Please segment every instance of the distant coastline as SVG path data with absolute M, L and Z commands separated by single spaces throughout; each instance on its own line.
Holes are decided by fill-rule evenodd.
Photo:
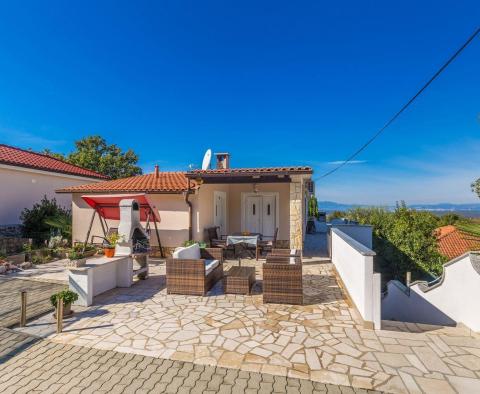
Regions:
M 480 218 L 480 203 L 461 204 L 445 203 L 441 203 L 437 204 L 407 204 L 408 207 L 418 210 L 427 211 L 440 216 L 450 213 L 453 213 L 467 217 L 474 218 Z M 329 201 L 318 201 L 319 209 L 324 211 L 328 214 L 334 211 L 344 211 L 358 207 L 370 207 L 374 205 L 360 204 L 348 204 Z M 395 205 L 382 205 L 387 209 L 391 210 L 395 209 Z

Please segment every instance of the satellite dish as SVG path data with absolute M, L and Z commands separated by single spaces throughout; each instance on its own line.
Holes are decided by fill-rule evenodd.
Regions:
M 202 170 L 206 170 L 210 168 L 210 165 L 212 153 L 211 149 L 207 149 L 207 150 L 205 153 L 202 163 Z

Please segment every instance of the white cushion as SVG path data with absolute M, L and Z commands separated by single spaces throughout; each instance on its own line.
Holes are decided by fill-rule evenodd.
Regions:
M 290 252 L 293 256 L 294 255 L 296 254 L 296 249 L 291 249 Z
M 174 259 L 178 259 L 179 257 L 179 252 L 183 250 L 184 249 L 186 248 L 183 247 L 179 247 L 175 248 L 175 249 L 172 255 L 172 256 Z
M 295 264 L 296 262 L 295 257 L 290 257 L 289 260 L 289 264 Z
M 182 259 L 201 259 L 200 248 L 198 244 L 194 244 L 192 245 L 187 247 L 179 248 L 175 249 L 174 253 L 173 254 L 173 258 Z
M 206 276 L 210 273 L 219 265 L 219 261 L 217 260 L 205 260 L 205 274 Z

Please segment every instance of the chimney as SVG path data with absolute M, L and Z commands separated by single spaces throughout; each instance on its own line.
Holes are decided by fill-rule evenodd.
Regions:
M 159 178 L 159 166 L 157 165 L 155 165 L 155 171 L 154 169 L 155 178 Z
M 216 159 L 216 168 L 219 169 L 229 169 L 230 167 L 230 154 L 228 153 L 215 153 Z

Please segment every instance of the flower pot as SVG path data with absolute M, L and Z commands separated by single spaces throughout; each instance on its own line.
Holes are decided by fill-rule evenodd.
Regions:
M 63 314 L 62 318 L 64 318 L 68 317 L 73 314 L 73 312 L 71 308 L 71 304 L 65 304 L 63 307 Z M 56 318 L 57 316 L 57 311 L 55 307 L 55 313 L 54 311 L 53 317 Z
M 93 257 L 96 253 L 97 252 L 94 248 L 93 250 L 89 250 L 84 252 L 84 255 L 87 257 Z
M 115 248 L 104 248 L 104 253 L 105 257 L 110 258 L 114 257 L 115 252 Z

